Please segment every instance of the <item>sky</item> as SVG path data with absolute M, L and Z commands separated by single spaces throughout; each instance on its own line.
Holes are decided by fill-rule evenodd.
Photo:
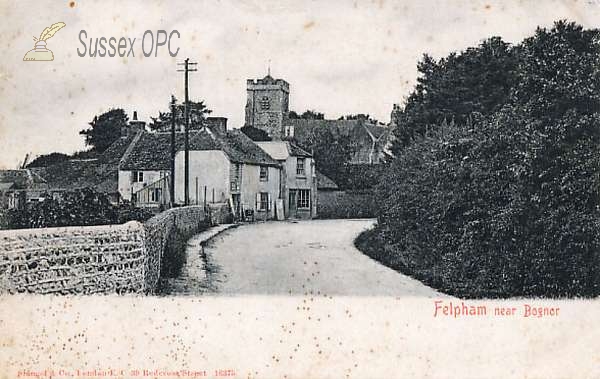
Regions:
M 309 108 L 322 112 L 329 118 L 356 113 L 367 113 L 387 124 L 394 103 L 402 103 L 416 83 L 418 61 L 425 52 L 438 58 L 474 45 L 491 36 L 499 36 L 513 44 L 532 34 L 537 26 L 550 26 L 558 19 L 574 20 L 588 28 L 600 25 L 600 0 L 556 1 L 353 1 L 331 0 L 326 2 L 257 0 L 225 1 L 86 1 L 82 0 L 12 1 L 0 0 L 0 48 L 0 168 L 16 168 L 28 152 L 33 156 L 56 151 L 68 153 L 84 149 L 84 140 L 79 133 L 94 117 L 112 108 L 122 108 L 131 116 L 136 109 L 140 119 L 148 121 L 160 111 L 166 111 L 171 93 L 183 100 L 183 76 L 176 65 L 187 58 L 198 63 L 198 71 L 190 74 L 190 99 L 204 100 L 215 116 L 228 117 L 228 127 L 242 127 L 246 97 L 246 79 L 264 77 L 270 65 L 271 75 L 290 82 L 290 109 L 301 112 Z M 87 33 L 86 48 L 90 38 L 136 38 L 133 57 L 80 57 L 77 52 L 84 49 L 79 37 L 82 29 Z M 23 55 L 34 47 L 34 40 L 47 26 L 60 21 L 67 25 L 46 42 L 55 59 L 48 62 L 23 62 Z M 142 38 L 147 29 L 156 38 L 157 30 L 178 31 L 181 37 L 172 39 L 172 50 L 180 48 L 176 57 L 171 57 L 164 46 L 147 58 L 142 53 Z M 148 35 L 145 47 L 149 51 L 150 40 Z

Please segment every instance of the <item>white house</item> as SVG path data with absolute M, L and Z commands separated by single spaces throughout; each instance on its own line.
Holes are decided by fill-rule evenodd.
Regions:
M 143 207 L 157 207 L 169 204 L 169 187 L 171 164 L 171 134 L 166 132 L 156 133 L 141 131 L 133 140 L 119 163 L 118 189 L 122 198 Z M 176 146 L 183 144 L 184 133 L 176 133 Z
M 254 142 L 238 130 L 222 131 L 205 128 L 197 133 L 190 139 L 189 154 L 189 195 L 191 203 L 199 203 L 230 202 L 236 215 L 240 215 L 245 211 L 249 210 L 253 211 L 257 219 L 271 219 L 276 217 L 275 209 L 276 201 L 281 195 L 280 191 L 281 165 L 258 147 Z M 185 152 L 179 148 L 175 160 L 175 201 L 182 204 L 185 198 L 184 175 L 184 160 Z
M 269 141 L 267 142 L 255 142 L 257 145 L 282 165 L 281 197 L 284 203 L 285 216 L 292 218 L 302 218 L 307 219 L 316 217 L 317 213 L 317 182 L 315 164 L 312 155 L 299 147 L 290 141 Z
M 257 219 L 271 219 L 276 217 L 276 200 L 281 198 L 281 164 L 272 158 L 239 130 L 228 131 L 224 128 L 204 128 L 189 133 L 189 177 L 188 204 L 229 203 L 236 216 L 241 216 L 246 211 L 251 211 Z M 171 134 L 167 132 L 141 132 L 128 149 L 120 163 L 119 170 L 119 192 L 123 198 L 143 207 L 155 207 L 166 206 L 170 203 L 169 192 L 171 177 Z M 175 159 L 174 204 L 185 204 L 184 162 L 185 154 L 183 149 L 184 137 L 183 133 L 176 133 L 175 143 L 176 151 Z

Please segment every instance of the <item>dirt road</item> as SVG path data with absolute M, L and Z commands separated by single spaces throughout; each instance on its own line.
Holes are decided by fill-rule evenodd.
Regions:
M 189 258 L 200 255 L 198 245 L 191 243 L 188 247 L 188 267 L 184 270 L 189 280 L 194 281 L 195 286 L 185 286 L 185 294 L 211 293 L 228 295 L 245 294 L 267 295 L 274 294 L 329 296 L 339 295 L 360 296 L 413 296 L 440 297 L 439 293 L 417 281 L 390 269 L 364 255 L 354 247 L 353 241 L 360 232 L 373 225 L 373 220 L 314 220 L 293 222 L 274 222 L 243 225 L 220 234 L 207 245 L 201 260 Z M 178 288 L 172 288 L 170 293 L 177 294 Z

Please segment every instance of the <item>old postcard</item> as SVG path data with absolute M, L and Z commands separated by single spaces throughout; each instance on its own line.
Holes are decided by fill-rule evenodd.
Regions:
M 600 365 L 600 153 L 600 2 L 596 0 L 518 1 L 451 0 L 447 1 L 178 1 L 5 1 L 0 2 L 2 53 L 0 75 L 0 378 L 284 378 L 600 378 Z

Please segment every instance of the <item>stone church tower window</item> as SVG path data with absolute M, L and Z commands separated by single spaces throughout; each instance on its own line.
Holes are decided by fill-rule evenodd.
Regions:
M 245 112 L 245 125 L 254 127 L 267 132 L 270 137 L 275 140 L 280 140 L 284 137 L 283 122 L 289 111 L 289 83 L 282 79 L 275 79 L 269 75 L 261 79 L 247 79 L 247 100 Z

